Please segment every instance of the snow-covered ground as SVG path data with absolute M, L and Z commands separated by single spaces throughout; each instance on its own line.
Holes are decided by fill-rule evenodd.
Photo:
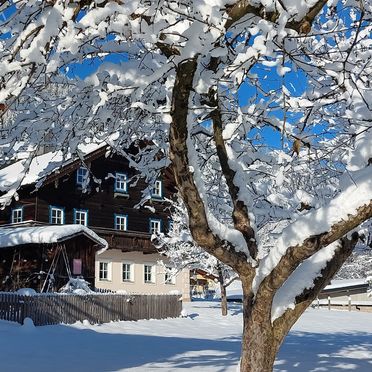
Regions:
M 11 372 L 107 371 L 183 371 L 204 372 L 235 371 L 239 359 L 241 327 L 242 318 L 240 305 L 230 304 L 230 315 L 226 317 L 220 316 L 219 304 L 215 302 L 199 302 L 185 304 L 188 318 L 131 322 L 121 322 L 99 325 L 82 324 L 35 327 L 27 322 L 24 326 L 0 320 L 0 371 Z M 275 370 L 293 372 L 314 371 L 372 371 L 372 314 L 362 313 L 310 309 L 301 318 L 287 337 L 278 357 Z

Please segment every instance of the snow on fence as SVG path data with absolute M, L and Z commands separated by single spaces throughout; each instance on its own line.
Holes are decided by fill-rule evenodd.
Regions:
M 24 318 L 31 318 L 35 325 L 48 325 L 62 323 L 71 324 L 77 321 L 81 321 L 88 320 L 91 324 L 103 323 L 112 321 L 150 319 L 161 319 L 171 317 L 178 317 L 182 310 L 182 302 L 179 295 L 133 295 L 111 294 L 89 294 L 85 295 L 67 294 L 45 294 L 29 296 L 25 296 L 12 293 L 0 293 L 0 319 L 17 322 L 23 324 Z

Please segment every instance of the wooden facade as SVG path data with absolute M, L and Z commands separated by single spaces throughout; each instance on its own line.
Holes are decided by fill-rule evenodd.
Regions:
M 140 250 L 146 253 L 156 252 L 150 241 L 149 222 L 151 218 L 161 220 L 162 231 L 167 231 L 169 224 L 169 214 L 166 210 L 166 202 L 162 199 L 153 198 L 146 203 L 146 207 L 135 208 L 141 199 L 143 190 L 148 186 L 142 178 L 132 188 L 129 184 L 127 194 L 115 192 L 115 173 L 125 173 L 129 180 L 136 175 L 135 171 L 129 167 L 128 161 L 121 156 L 115 155 L 105 158 L 105 149 L 100 149 L 86 157 L 85 161 L 90 169 L 91 175 L 89 185 L 85 193 L 76 183 L 76 173 L 81 164 L 79 160 L 60 169 L 47 177 L 41 188 L 35 191 L 35 185 L 24 186 L 19 192 L 19 199 L 0 213 L 0 224 L 9 224 L 11 220 L 11 209 L 23 207 L 23 220 L 45 223 L 50 223 L 49 215 L 51 206 L 64 209 L 64 224 L 74 224 L 74 210 L 76 209 L 88 211 L 88 227 L 97 232 L 100 236 L 108 241 L 110 248 L 120 249 L 124 251 Z M 171 198 L 175 191 L 169 171 L 162 179 L 163 193 L 164 198 Z M 127 215 L 127 232 L 119 231 L 114 228 L 114 214 Z M 100 180 L 100 183 L 94 182 L 93 178 Z
M 35 189 L 35 184 L 23 186 L 19 191 L 19 199 L 0 212 L 0 225 L 10 225 L 13 209 L 22 208 L 22 222 L 29 221 L 33 224 L 50 224 L 50 207 L 62 208 L 64 212 L 64 224 L 74 224 L 74 210 L 83 210 L 88 212 L 87 226 L 108 242 L 109 248 L 129 252 L 137 251 L 148 254 L 157 252 L 150 238 L 150 219 L 161 220 L 162 231 L 166 232 L 170 223 L 165 199 L 172 198 L 175 192 L 174 184 L 168 169 L 162 178 L 162 198 L 151 198 L 144 207 L 136 208 L 142 197 L 142 192 L 148 186 L 143 179 L 136 180 L 135 186 L 131 186 L 130 179 L 138 176 L 126 159 L 116 154 L 106 157 L 106 148 L 101 148 L 87 155 L 84 160 L 85 165 L 89 168 L 90 182 L 84 191 L 77 183 L 77 171 L 82 165 L 80 160 L 72 161 L 48 175 L 39 189 Z M 51 255 L 56 248 L 45 245 L 37 247 L 30 246 L 25 249 L 19 247 L 15 249 L 4 249 L 0 254 L 5 262 L 0 269 L 0 280 L 6 277 L 11 265 L 14 274 L 14 264 L 18 270 L 15 277 L 19 279 L 17 283 L 13 280 L 0 288 L 2 290 L 16 289 L 29 278 L 32 272 L 45 272 L 43 260 L 48 259 L 45 255 Z M 70 260 L 74 258 L 83 258 L 83 265 L 86 271 L 82 274 L 87 281 L 94 283 L 94 263 L 96 249 L 88 242 L 84 242 L 77 239 L 66 244 Z M 126 173 L 128 180 L 127 193 L 115 192 L 115 173 Z M 116 230 L 115 225 L 115 215 L 127 215 L 127 231 Z M 33 279 L 27 286 L 40 290 L 43 280 L 41 276 Z M 26 268 L 21 262 L 24 256 L 28 263 Z M 61 272 L 60 279 L 67 279 Z M 12 261 L 17 255 L 18 261 Z
M 95 253 L 103 246 L 98 246 L 96 242 L 83 235 L 69 238 L 59 243 L 43 244 L 33 244 L 17 245 L 5 248 L 0 248 L 0 291 L 14 291 L 20 288 L 32 288 L 39 292 L 44 291 L 55 291 L 59 289 L 69 281 L 69 270 L 73 270 L 73 260 L 79 260 L 81 264 L 81 270 L 77 275 L 81 276 L 93 286 L 95 277 Z M 61 253 L 63 248 L 67 253 L 68 269 Z M 48 274 L 53 264 L 53 271 L 52 276 Z M 47 281 L 52 277 L 52 282 Z

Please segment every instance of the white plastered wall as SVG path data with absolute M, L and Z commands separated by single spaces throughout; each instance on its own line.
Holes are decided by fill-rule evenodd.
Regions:
M 167 265 L 168 259 L 158 254 L 144 254 L 141 252 L 125 252 L 115 249 L 110 249 L 96 256 L 95 279 L 95 286 L 98 288 L 116 291 L 126 291 L 127 293 L 150 294 L 166 294 L 180 292 L 184 301 L 190 301 L 190 278 L 188 269 L 183 270 L 175 276 L 174 284 L 165 283 L 165 272 L 164 267 L 157 261 L 162 261 Z M 133 265 L 133 280 L 129 282 L 122 280 L 122 263 L 129 263 Z M 144 264 L 154 265 L 154 283 L 145 283 L 144 272 Z M 108 280 L 99 280 L 99 262 L 108 262 L 109 271 Z

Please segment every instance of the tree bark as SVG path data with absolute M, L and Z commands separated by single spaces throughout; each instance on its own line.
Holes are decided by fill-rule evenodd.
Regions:
M 240 372 L 272 372 L 276 355 L 281 344 L 284 338 L 277 335 L 271 323 L 271 303 L 267 303 L 255 302 L 252 307 L 252 298 L 251 294 L 245 292 L 243 283 L 243 325 L 242 346 L 240 368 Z
M 226 316 L 228 313 L 227 299 L 226 292 L 226 287 L 222 284 L 224 283 L 220 283 L 221 299 L 221 308 L 222 316 Z

